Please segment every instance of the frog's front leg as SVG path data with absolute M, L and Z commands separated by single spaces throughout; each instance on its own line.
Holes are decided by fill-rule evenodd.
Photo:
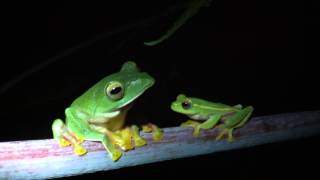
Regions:
M 195 128 L 200 125 L 200 123 L 196 121 L 192 120 L 188 120 L 186 121 L 182 123 L 181 123 L 180 127 L 190 127 Z
M 234 129 L 243 126 L 247 121 L 251 115 L 254 109 L 252 106 L 249 106 L 241 110 L 234 115 L 226 119 L 225 123 L 219 126 L 219 128 L 223 130 L 221 132 L 216 138 L 216 140 L 220 140 L 226 133 L 228 136 L 228 142 L 232 142 L 233 140 L 233 136 L 232 134 Z
M 143 146 L 147 144 L 147 142 L 140 134 L 140 132 L 138 126 L 134 125 L 130 126 L 132 127 L 127 127 L 121 130 L 119 130 L 112 134 L 109 133 L 111 137 L 113 137 L 115 144 L 117 144 L 121 149 L 126 151 L 127 150 L 133 149 L 135 147 L 139 147 Z M 162 139 L 163 139 L 163 134 L 162 130 L 155 125 L 154 124 L 148 123 L 147 125 L 143 125 L 143 131 L 147 133 L 148 133 L 152 132 L 153 140 L 158 141 Z
M 131 127 L 133 134 L 133 139 L 135 146 L 139 147 L 143 146 L 147 144 L 147 141 L 142 137 L 141 136 L 139 131 L 139 127 L 135 125 L 132 125 Z
M 200 129 L 210 129 L 216 125 L 220 119 L 221 117 L 221 115 L 217 114 L 216 115 L 212 115 L 209 119 L 195 127 L 193 134 L 193 136 L 197 137 L 198 135 L 199 137 Z
M 144 138 L 140 136 L 140 134 L 138 126 L 134 125 L 130 126 L 132 127 L 127 127 L 123 129 L 119 130 L 118 130 L 115 132 L 108 131 L 107 134 L 113 139 L 114 143 L 120 147 L 121 149 L 125 151 L 133 149 L 135 147 L 139 147 L 143 146 L 147 144 L 147 142 Z
M 209 129 L 213 127 L 217 124 L 221 117 L 221 115 L 217 114 L 216 115 L 212 115 L 209 119 L 202 123 L 197 122 L 190 120 L 187 121 L 181 124 L 181 127 L 192 127 L 194 128 L 193 135 L 194 137 L 198 137 L 201 129 Z
M 108 152 L 110 156 L 113 161 L 117 161 L 122 155 L 122 154 L 121 150 L 117 149 L 117 148 L 114 144 L 114 139 L 112 139 L 112 137 L 108 135 L 92 131 L 88 132 L 87 132 L 85 137 L 87 140 L 94 141 L 101 141 L 103 145 Z
M 112 139 L 114 144 L 118 145 L 123 151 L 127 151 L 133 149 L 134 147 L 133 142 L 132 144 L 133 133 L 131 129 L 132 128 L 127 127 L 125 128 L 120 130 L 114 131 L 116 132 L 108 131 L 107 130 L 107 135 Z

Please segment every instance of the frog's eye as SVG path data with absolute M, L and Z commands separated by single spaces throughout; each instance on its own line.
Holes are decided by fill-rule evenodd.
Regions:
M 187 99 L 188 100 L 183 101 L 181 104 L 181 106 L 185 109 L 190 109 L 192 106 L 192 102 L 191 101 Z
M 119 82 L 112 82 L 107 86 L 106 91 L 107 96 L 113 100 L 118 100 L 122 98 L 124 94 L 124 92 L 122 84 Z

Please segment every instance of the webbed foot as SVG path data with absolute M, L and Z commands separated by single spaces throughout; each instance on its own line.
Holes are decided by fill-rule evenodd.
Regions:
M 62 147 L 66 147 L 71 145 L 71 143 L 65 139 L 63 138 L 59 138 L 58 142 L 61 148 Z
M 120 159 L 121 155 L 122 157 L 122 152 L 120 150 L 116 149 L 111 153 L 110 152 L 111 159 L 114 161 L 118 161 L 116 160 Z
M 163 133 L 162 129 L 161 129 L 157 126 L 155 124 L 149 123 L 147 124 L 142 126 L 143 132 L 147 133 L 151 133 L 152 131 L 152 136 L 154 141 L 159 141 L 163 139 Z
M 85 155 L 87 152 L 87 150 L 82 146 L 78 144 L 76 145 L 75 145 L 73 149 L 75 154 L 79 155 L 80 156 Z
M 131 129 L 132 127 L 133 136 L 133 140 L 136 147 L 140 147 L 146 145 L 147 143 L 147 141 L 142 137 L 140 135 L 138 126 L 134 125 L 132 125 Z
M 116 133 L 114 133 L 110 131 L 108 131 L 106 135 L 104 135 L 102 139 L 101 140 L 101 141 L 105 148 L 109 153 L 110 158 L 114 161 L 117 161 L 122 155 L 122 151 L 118 149 L 115 145 L 115 140 L 112 138 L 116 137 L 112 135 Z
M 123 151 L 127 151 L 133 149 L 134 147 L 133 143 L 132 142 L 132 136 L 133 136 L 130 128 L 128 127 L 125 128 L 117 131 L 113 133 L 111 131 L 110 134 L 111 138 L 114 144 L 118 145 Z
M 225 135 L 227 134 L 227 141 L 230 143 L 234 141 L 232 133 L 233 133 L 233 129 L 222 128 L 220 127 L 222 130 L 218 135 L 215 140 L 221 140 L 224 136 Z

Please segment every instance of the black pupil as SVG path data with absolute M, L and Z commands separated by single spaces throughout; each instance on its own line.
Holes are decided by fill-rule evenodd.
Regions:
M 191 103 L 187 101 L 185 101 L 182 103 L 182 107 L 185 109 L 189 109 L 191 107 Z
M 115 87 L 111 89 L 110 94 L 115 95 L 119 93 L 120 91 L 121 93 L 122 88 L 120 87 Z

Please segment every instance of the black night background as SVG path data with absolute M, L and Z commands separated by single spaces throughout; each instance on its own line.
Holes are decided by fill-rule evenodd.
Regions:
M 155 39 L 166 31 L 183 10 L 179 5 L 184 1 L 166 1 L 133 2 L 121 1 L 103 3 L 89 2 L 40 4 L 27 2 L 7 5 L 1 18 L 2 40 L 1 74 L 0 78 L 1 88 L 1 122 L 0 141 L 7 141 L 51 138 L 51 122 L 57 118 L 64 118 L 64 109 L 93 84 L 105 76 L 118 71 L 123 63 L 128 60 L 135 61 L 142 70 L 147 72 L 156 79 L 156 84 L 139 98 L 129 113 L 128 121 L 138 119 L 156 123 L 161 127 L 177 126 L 187 118 L 170 110 L 170 103 L 181 93 L 227 104 L 253 105 L 255 109 L 253 116 L 269 115 L 286 112 L 296 112 L 320 109 L 319 96 L 319 67 L 315 61 L 320 59 L 316 56 L 314 44 L 318 44 L 319 20 L 316 13 L 320 10 L 319 3 L 311 2 L 297 3 L 222 0 L 213 1 L 209 7 L 204 7 L 172 36 L 161 44 L 152 47 L 146 46 L 142 42 Z M 82 177 L 127 177 L 135 176 L 154 177 L 170 177 L 170 173 L 177 176 L 194 175 L 204 176 L 208 173 L 215 177 L 237 176 L 242 177 L 271 177 L 295 175 L 301 172 L 306 175 L 316 174 L 313 169 L 319 162 L 319 136 L 291 141 L 264 145 L 256 147 L 157 163 L 86 175 Z

